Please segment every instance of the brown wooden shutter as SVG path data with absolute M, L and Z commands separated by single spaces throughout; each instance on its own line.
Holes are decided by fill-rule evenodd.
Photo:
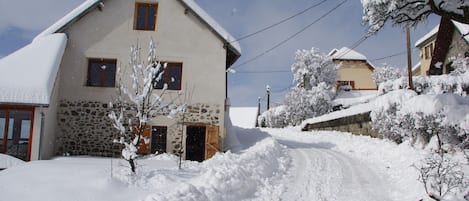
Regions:
M 355 89 L 355 81 L 350 81 L 350 84 L 353 90 Z
M 205 160 L 209 159 L 210 158 L 216 154 L 219 150 L 219 127 L 217 126 L 207 126 L 206 138 L 205 149 Z
M 148 138 L 149 139 L 150 139 L 151 133 L 151 127 L 150 125 L 146 125 L 143 131 L 142 136 L 143 137 L 142 139 L 140 139 L 139 145 L 137 153 L 140 154 L 150 154 L 150 143 L 148 143 L 146 144 L 144 140 L 143 138 Z M 137 129 L 135 129 L 135 132 L 138 132 Z

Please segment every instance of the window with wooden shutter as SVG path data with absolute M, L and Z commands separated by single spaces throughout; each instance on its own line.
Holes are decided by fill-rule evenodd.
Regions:
M 150 139 L 151 131 L 151 127 L 150 125 L 146 125 L 143 129 L 142 134 L 142 138 L 140 139 L 137 153 L 140 154 L 144 155 L 145 154 L 150 154 L 150 143 L 145 143 L 145 138 L 148 139 Z M 134 130 L 135 134 L 138 134 L 138 129 L 136 129 Z

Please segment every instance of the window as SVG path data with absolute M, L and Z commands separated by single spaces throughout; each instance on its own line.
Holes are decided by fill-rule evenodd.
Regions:
M 25 108 L 27 107 L 19 109 L 17 108 L 4 108 L 0 109 L 0 153 L 4 153 L 18 158 L 24 160 L 30 160 L 31 147 L 30 149 L 32 137 L 33 113 L 33 108 Z
M 161 62 L 163 63 L 167 63 L 167 65 L 166 69 L 163 74 L 162 79 L 163 80 L 156 82 L 155 80 L 154 85 L 154 89 L 163 89 L 164 85 L 164 84 L 168 84 L 167 89 L 170 90 L 181 90 L 182 70 L 182 63 Z
M 167 127 L 163 126 L 154 126 L 152 127 L 151 146 L 151 153 L 157 153 L 155 152 L 162 153 L 166 153 L 166 149 L 167 131 Z
M 354 89 L 354 81 L 338 81 L 338 88 L 342 90 L 348 91 Z
M 425 59 L 429 59 L 433 56 L 434 46 L 433 48 L 433 43 L 431 43 L 431 44 L 425 47 L 424 48 L 424 57 Z
M 136 3 L 135 12 L 135 18 L 134 29 L 137 30 L 155 30 L 156 28 L 157 12 L 158 8 L 158 4 L 142 3 Z
M 104 87 L 113 87 L 115 86 L 115 82 L 116 66 L 117 60 L 113 59 L 89 59 L 88 66 L 88 73 L 87 86 Z

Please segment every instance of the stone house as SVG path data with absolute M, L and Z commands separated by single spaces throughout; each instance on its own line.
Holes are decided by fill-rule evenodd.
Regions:
M 88 0 L 38 35 L 31 44 L 0 60 L 0 68 L 19 68 L 26 70 L 42 64 L 48 73 L 37 79 L 46 81 L 40 101 L 21 100 L 13 94 L 11 100 L 0 100 L 0 127 L 5 128 L 3 133 L 0 132 L 2 146 L 1 153 L 13 154 L 7 149 L 11 140 L 9 132 L 17 132 L 9 124 L 9 119 L 20 111 L 22 117 L 30 115 L 18 124 L 22 131 L 12 135 L 19 139 L 27 141 L 26 157 L 19 157 L 25 160 L 47 159 L 59 154 L 105 156 L 120 156 L 121 146 L 112 142 L 118 134 L 111 125 L 107 115 L 110 110 L 108 103 L 116 98 L 116 70 L 119 66 L 126 73 L 130 46 L 138 43 L 141 47 L 146 47 L 151 39 L 157 44 L 157 52 L 159 60 L 168 64 L 163 79 L 169 85 L 165 96 L 174 97 L 181 93 L 191 94 L 190 99 L 180 98 L 176 102 L 189 104 L 183 119 L 170 119 L 162 116 L 151 119 L 147 134 L 151 140 L 146 148 L 138 151 L 142 154 L 167 152 L 176 153 L 182 149 L 184 158 L 188 160 L 202 161 L 223 150 L 223 142 L 226 136 L 225 115 L 228 109 L 227 86 L 227 69 L 242 55 L 239 43 L 231 42 L 234 38 L 192 0 Z M 13 56 L 26 51 L 31 56 L 46 47 L 54 49 L 51 54 L 41 55 L 52 60 L 43 64 L 19 63 Z M 0 81 L 0 88 L 15 88 L 5 83 Z M 32 84 L 22 88 L 27 97 Z M 14 76 L 13 72 L 2 77 Z M 162 89 L 155 85 L 156 92 Z M 29 111 L 25 116 L 22 111 Z M 141 48 L 146 56 L 145 48 Z M 33 78 L 35 73 L 29 73 Z M 16 82 L 12 85 L 21 85 Z M 36 51 L 31 53 L 28 49 Z
M 338 87 L 347 90 L 377 90 L 377 86 L 372 78 L 372 74 L 374 70 L 373 66 L 364 55 L 346 47 L 339 49 L 333 49 L 328 55 L 332 57 L 333 62 L 336 64 L 340 64 L 340 67 L 338 73 L 339 74 Z
M 436 75 L 447 74 L 452 70 L 451 65 L 451 59 L 458 56 L 469 56 L 469 25 L 461 23 L 442 17 L 439 24 L 431 31 L 416 42 L 416 47 L 421 48 L 421 53 L 420 68 L 417 64 L 413 70 L 413 75 Z

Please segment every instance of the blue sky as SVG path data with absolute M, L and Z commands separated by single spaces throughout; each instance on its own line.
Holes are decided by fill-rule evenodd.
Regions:
M 318 48 L 323 52 L 328 53 L 331 49 L 350 46 L 363 36 L 366 30 L 361 24 L 362 8 L 359 0 L 349 0 L 335 11 L 288 42 L 256 60 L 245 65 L 237 66 L 261 53 L 300 30 L 343 1 L 341 0 L 328 0 L 319 6 L 281 25 L 249 38 L 240 41 L 243 53 L 241 58 L 234 65 L 237 72 L 229 75 L 229 95 L 233 106 L 256 106 L 258 97 L 265 98 L 265 85 L 270 85 L 272 89 L 272 104 L 280 104 L 292 82 L 292 75 L 288 72 L 274 72 L 268 73 L 264 71 L 289 71 L 293 61 L 295 50 L 302 49 Z M 0 0 L 0 57 L 7 55 L 30 42 L 34 36 L 51 24 L 80 4 L 84 0 L 43 0 L 39 1 L 27 0 Z M 292 15 L 312 5 L 317 3 L 321 0 L 196 0 L 196 2 L 236 38 L 252 33 Z M 365 55 L 371 60 L 401 52 L 405 50 L 405 33 L 401 27 L 394 27 L 387 25 L 384 29 L 361 44 L 355 50 Z M 419 38 L 432 29 L 439 22 L 439 17 L 431 16 L 429 20 L 411 31 L 412 45 Z M 406 67 L 406 57 L 404 54 L 399 56 L 372 62 L 375 66 L 380 66 L 384 63 L 398 67 Z M 418 62 L 419 51 L 413 51 L 413 63 Z M 17 8 L 21 8 L 20 15 Z

